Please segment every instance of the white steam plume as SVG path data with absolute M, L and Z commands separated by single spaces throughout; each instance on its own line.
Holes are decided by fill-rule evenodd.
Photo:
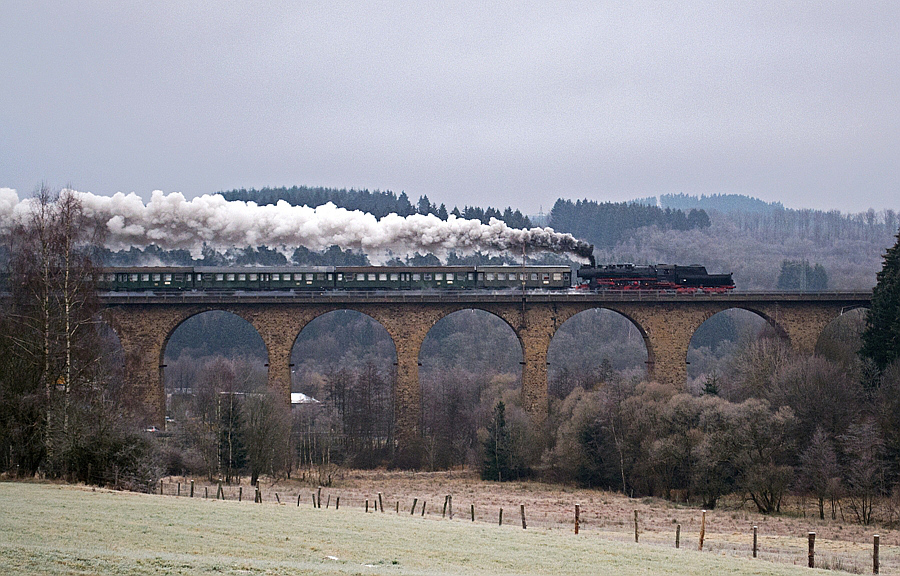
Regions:
M 77 192 L 87 216 L 104 223 L 107 233 L 107 245 L 112 249 L 153 245 L 166 249 L 187 249 L 197 255 L 203 243 L 215 249 L 265 245 L 273 248 L 290 249 L 301 246 L 318 251 L 334 245 L 363 252 L 376 260 L 387 256 L 431 252 L 441 256 L 453 251 L 464 253 L 513 251 L 519 254 L 523 250 L 568 253 L 580 258 L 589 258 L 593 247 L 569 234 L 556 233 L 550 228 L 515 229 L 494 218 L 488 224 L 452 216 L 445 221 L 433 215 L 414 215 L 402 217 L 392 213 L 378 220 L 371 214 L 339 208 L 330 203 L 314 208 L 290 205 L 282 200 L 274 205 L 258 205 L 254 202 L 228 201 L 219 195 L 204 195 L 188 201 L 182 194 L 154 191 L 150 201 L 146 204 L 135 194 L 118 193 L 110 197 Z M 6 230 L 26 213 L 32 200 L 19 201 L 15 190 L 3 187 L 0 191 L 0 232 Z

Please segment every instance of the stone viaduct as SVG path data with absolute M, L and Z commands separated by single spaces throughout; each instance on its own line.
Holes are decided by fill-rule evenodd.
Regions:
M 268 385 L 288 401 L 291 384 L 290 352 L 299 333 L 313 319 L 332 310 L 352 309 L 376 319 L 392 337 L 397 355 L 397 376 L 394 392 L 395 427 L 399 445 L 418 437 L 421 408 L 419 373 L 419 352 L 426 334 L 438 320 L 454 312 L 467 309 L 482 309 L 504 320 L 517 335 L 523 350 L 522 390 L 523 404 L 538 422 L 546 418 L 548 408 L 547 355 L 550 342 L 558 328 L 576 313 L 595 308 L 610 309 L 628 318 L 641 332 L 648 354 L 648 378 L 683 386 L 686 381 L 686 354 L 695 329 L 714 314 L 732 308 L 746 309 L 761 316 L 799 352 L 812 353 L 823 327 L 846 311 L 870 305 L 871 293 L 739 293 L 711 295 L 686 295 L 651 293 L 583 294 L 511 293 L 501 294 L 470 292 L 440 293 L 399 292 L 395 293 L 342 293 L 279 295 L 256 293 L 223 296 L 198 293 L 158 296 L 104 294 L 105 316 L 119 337 L 125 353 L 125 378 L 137 401 L 144 407 L 146 423 L 164 427 L 166 401 L 162 375 L 165 345 L 176 328 L 191 316 L 211 310 L 226 310 L 246 320 L 258 331 L 268 350 Z

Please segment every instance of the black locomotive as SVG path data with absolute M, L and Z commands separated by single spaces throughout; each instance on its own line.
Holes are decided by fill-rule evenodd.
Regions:
M 594 290 L 647 290 L 689 292 L 699 291 L 712 293 L 725 292 L 734 288 L 734 284 L 731 273 L 709 274 L 703 265 L 689 265 L 685 266 L 663 264 L 653 265 L 613 264 L 597 266 L 584 266 L 579 269 L 578 276 L 583 282 L 585 287 Z

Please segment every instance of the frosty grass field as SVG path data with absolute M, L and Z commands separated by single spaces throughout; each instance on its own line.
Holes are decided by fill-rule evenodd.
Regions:
M 610 541 L 588 533 L 576 536 L 570 531 L 495 525 L 406 515 L 366 514 L 356 508 L 321 510 L 293 505 L 257 504 L 116 492 L 79 487 L 0 482 L 0 574 L 395 574 L 610 574 L 799 574 L 807 568 L 750 559 Z

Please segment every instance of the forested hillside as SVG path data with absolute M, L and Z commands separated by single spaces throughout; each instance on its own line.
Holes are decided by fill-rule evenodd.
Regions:
M 845 214 L 836 211 L 796 210 L 745 196 L 724 194 L 709 196 L 666 195 L 621 203 L 558 199 L 547 218 L 549 226 L 594 244 L 597 262 L 704 264 L 711 272 L 732 272 L 739 290 L 798 289 L 871 289 L 883 252 L 891 243 L 900 221 L 894 210 Z M 346 209 L 367 211 L 380 218 L 392 212 L 401 215 L 432 214 L 445 219 L 451 214 L 486 222 L 495 217 L 514 227 L 532 227 L 532 220 L 518 209 L 468 206 L 448 210 L 445 204 L 433 203 L 424 195 L 413 204 L 404 192 L 295 187 L 224 191 L 225 198 L 267 204 L 283 201 L 314 206 L 329 202 Z M 97 256 L 106 265 L 160 264 L 165 265 L 367 265 L 367 256 L 333 247 L 319 253 L 302 248 L 265 247 L 237 247 L 222 254 L 205 248 L 200 259 L 185 251 L 165 251 L 152 247 L 115 252 L 105 251 Z M 517 263 L 518 254 L 451 254 L 446 263 L 455 264 Z M 807 266 L 816 273 L 815 282 L 785 281 L 783 270 Z M 391 264 L 427 265 L 439 263 L 433 255 L 392 260 Z M 536 263 L 575 263 L 554 255 L 531 255 Z

